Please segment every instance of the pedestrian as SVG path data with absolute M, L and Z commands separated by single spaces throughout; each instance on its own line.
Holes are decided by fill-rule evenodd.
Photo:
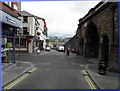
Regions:
M 78 51 L 77 49 L 76 54 L 79 55 L 79 50 Z
M 40 55 L 41 51 L 38 47 L 37 52 L 38 55 L 39 53 Z
M 67 48 L 67 54 L 69 57 L 70 48 Z

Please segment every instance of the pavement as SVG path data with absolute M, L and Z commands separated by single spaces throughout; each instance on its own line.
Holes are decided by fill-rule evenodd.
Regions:
M 91 78 L 100 89 L 120 89 L 119 86 L 119 82 L 120 78 L 119 80 L 119 74 L 114 72 L 111 72 L 107 70 L 106 73 L 106 75 L 100 75 L 99 72 L 99 68 L 98 70 L 99 66 L 99 62 L 98 59 L 90 58 L 92 59 L 87 59 L 93 63 L 93 64 L 86 65 L 85 67 L 86 71 L 90 74 L 89 75 Z
M 7 63 L 3 66 L 2 64 L 2 87 L 8 84 L 19 77 L 25 73 L 29 70 L 33 68 L 34 66 L 35 65 L 29 62 L 25 62 L 21 61 L 21 62 L 16 61 L 16 63 L 15 64 L 11 63 L 12 64 L 8 63 Z
M 98 74 L 98 60 L 96 59 L 86 59 L 92 62 L 93 64 L 86 65 L 84 66 L 86 71 L 87 71 L 89 75 L 91 78 L 99 88 L 100 89 L 118 89 L 119 85 L 118 87 L 118 79 L 119 81 L 118 77 L 118 73 L 115 73 L 107 71 L 106 75 L 102 75 Z M 5 66 L 2 67 L 2 86 L 4 86 L 14 80 L 19 77 L 23 74 L 29 70 L 34 67 L 34 65 L 28 62 L 22 62 L 21 60 L 20 64 L 20 68 L 19 66 L 19 62 L 16 62 L 16 64 L 9 64 Z

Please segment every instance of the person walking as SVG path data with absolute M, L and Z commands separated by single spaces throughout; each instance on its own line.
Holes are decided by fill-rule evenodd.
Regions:
M 70 48 L 67 48 L 67 54 L 69 57 L 70 49 Z

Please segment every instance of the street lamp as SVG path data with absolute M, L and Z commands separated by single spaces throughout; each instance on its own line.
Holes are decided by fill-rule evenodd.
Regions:
M 21 41 L 21 36 L 23 33 L 22 29 L 23 31 L 22 27 L 22 25 L 19 29 L 19 68 L 20 66 L 20 41 L 21 43 L 20 39 Z

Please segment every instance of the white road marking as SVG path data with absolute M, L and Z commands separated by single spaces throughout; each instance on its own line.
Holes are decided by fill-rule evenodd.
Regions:
M 44 65 L 49 65 L 51 63 L 38 63 Z

